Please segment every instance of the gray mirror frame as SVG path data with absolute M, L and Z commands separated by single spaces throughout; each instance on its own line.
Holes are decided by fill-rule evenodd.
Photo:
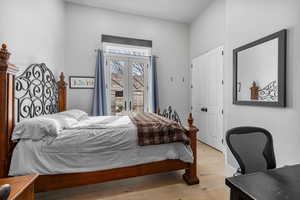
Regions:
M 287 31 L 288 30 L 284 29 L 280 31 L 255 41 L 240 47 L 233 50 L 233 104 L 240 105 L 266 106 L 275 107 L 286 107 L 286 63 L 287 41 Z M 239 101 L 237 98 L 237 82 L 238 62 L 238 54 L 239 52 L 258 45 L 274 39 L 275 39 L 278 38 L 278 101 L 276 102 L 243 101 Z

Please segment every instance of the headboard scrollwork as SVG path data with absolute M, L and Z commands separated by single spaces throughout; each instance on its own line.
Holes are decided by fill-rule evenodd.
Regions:
M 263 88 L 258 90 L 258 100 L 267 101 L 278 101 L 278 85 L 277 81 L 273 81 L 271 82 Z
M 28 67 L 22 74 L 16 77 L 15 82 L 15 89 L 16 113 L 17 121 L 21 121 L 23 119 L 30 118 L 47 114 L 52 114 L 58 112 L 58 87 L 54 76 L 50 69 L 43 63 L 39 64 L 33 64 Z
M 41 115 L 64 111 L 66 107 L 66 84 L 61 75 L 59 83 L 56 82 L 52 72 L 47 68 L 45 64 L 34 64 L 29 66 L 21 75 L 17 76 L 16 75 L 19 71 L 17 67 L 9 62 L 10 53 L 4 43 L 0 50 L 0 128 L 0 177 L 4 177 L 8 175 L 11 157 L 16 143 L 11 140 L 14 127 L 16 121 Z
M 174 111 L 170 105 L 166 110 L 165 108 L 161 114 L 159 109 L 158 112 L 158 114 L 164 117 L 175 121 L 180 125 L 182 125 L 181 122 L 180 118 L 178 114 L 175 110 Z

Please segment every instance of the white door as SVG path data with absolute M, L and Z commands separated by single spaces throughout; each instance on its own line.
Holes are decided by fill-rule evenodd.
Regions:
M 109 115 L 122 115 L 129 111 L 143 111 L 148 109 L 148 73 L 149 59 L 146 57 L 140 58 L 136 58 L 132 56 L 126 56 L 107 55 L 105 58 L 105 64 L 107 92 L 107 109 Z
M 223 85 L 222 81 L 223 73 L 223 47 L 219 47 L 204 54 L 192 60 L 192 112 L 194 117 L 195 123 L 199 130 L 197 137 L 199 140 L 223 152 L 223 146 L 222 142 L 223 138 L 223 112 Z

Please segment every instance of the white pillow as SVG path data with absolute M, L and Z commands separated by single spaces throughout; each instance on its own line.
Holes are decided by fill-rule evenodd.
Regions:
M 57 137 L 57 136 L 62 128 L 60 122 L 50 117 L 45 116 L 41 116 L 39 117 L 32 118 L 30 119 L 26 119 L 16 124 L 15 128 L 14 128 L 12 136 L 12 140 L 26 139 L 39 140 L 47 136 L 50 137 Z
M 73 109 L 71 110 L 66 111 L 62 112 L 56 114 L 61 115 L 63 115 L 64 116 L 73 118 L 79 121 L 80 121 L 84 120 L 88 118 L 88 114 L 85 112 L 77 109 Z
M 64 129 L 68 129 L 73 127 L 74 125 L 78 124 L 79 121 L 76 119 L 72 117 L 70 117 L 66 115 L 62 115 L 59 113 L 55 113 L 57 114 L 47 115 L 46 114 L 47 118 L 50 118 L 55 120 L 59 123 L 60 129 L 60 130 Z
M 41 116 L 29 119 L 25 119 L 19 123 L 16 124 L 12 135 L 12 140 L 26 139 L 39 140 L 45 137 L 53 137 L 53 138 L 57 137 L 61 130 L 71 128 L 76 125 L 80 121 L 88 118 L 88 114 L 80 110 L 70 110 L 54 114 Z

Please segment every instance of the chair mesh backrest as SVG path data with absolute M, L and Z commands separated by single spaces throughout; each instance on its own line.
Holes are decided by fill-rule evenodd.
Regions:
M 261 128 L 253 127 L 240 127 L 229 130 L 227 133 L 226 139 L 228 146 L 236 159 L 240 167 L 242 174 L 250 173 L 254 172 L 261 171 L 268 169 L 272 169 L 276 167 L 276 165 L 273 147 L 272 137 L 270 133 L 266 130 Z

